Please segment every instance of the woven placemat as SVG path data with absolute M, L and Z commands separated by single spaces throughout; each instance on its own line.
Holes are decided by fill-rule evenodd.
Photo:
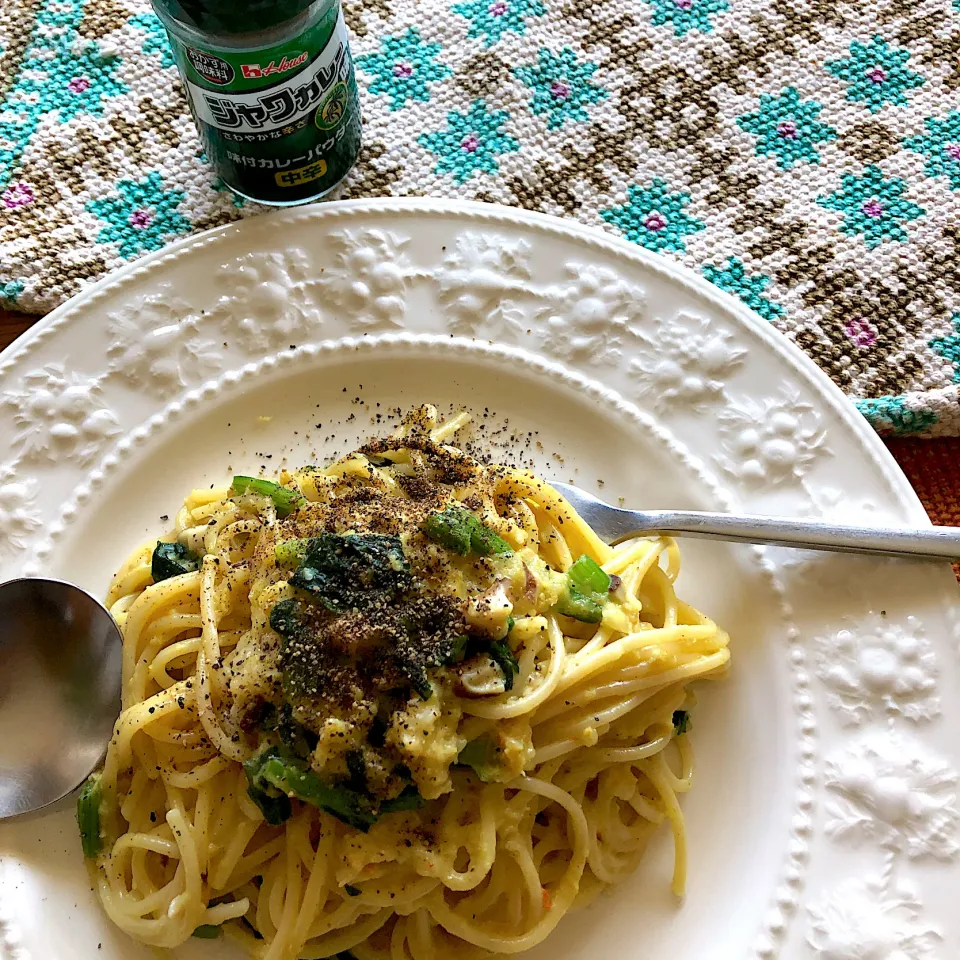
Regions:
M 438 195 L 501 202 L 577 218 L 686 263 L 741 299 L 801 346 L 854 400 L 878 430 L 885 434 L 960 435 L 960 0 L 345 0 L 364 108 L 365 152 L 339 196 Z M 39 313 L 48 310 L 109 270 L 184 235 L 261 211 L 232 197 L 205 164 L 161 26 L 144 0 L 0 0 L 0 294 L 5 305 Z

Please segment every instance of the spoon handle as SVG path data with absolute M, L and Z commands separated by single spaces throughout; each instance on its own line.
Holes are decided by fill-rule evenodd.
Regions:
M 733 516 L 724 514 L 677 511 L 654 511 L 634 512 L 620 511 L 624 532 L 617 535 L 617 540 L 627 539 L 632 534 L 657 532 L 703 538 L 833 551 L 908 557 L 960 559 L 960 527 L 911 528 L 907 527 L 864 527 L 816 521 L 806 521 L 750 515 Z M 632 530 L 627 532 L 631 516 L 637 521 Z

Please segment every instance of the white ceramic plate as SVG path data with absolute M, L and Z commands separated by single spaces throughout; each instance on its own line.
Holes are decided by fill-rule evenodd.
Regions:
M 126 268 L 54 312 L 0 357 L 0 576 L 41 572 L 71 578 L 100 595 L 130 547 L 162 531 L 188 489 L 242 472 L 323 458 L 373 432 L 376 413 L 427 401 L 487 412 L 499 456 L 532 459 L 538 471 L 628 503 L 926 524 L 924 512 L 902 475 L 864 421 L 812 363 L 742 305 L 692 274 L 633 246 L 558 220 L 489 206 L 419 201 L 331 204 L 250 220 L 190 239 Z M 689 895 L 678 905 L 668 892 L 671 847 L 664 834 L 632 881 L 564 921 L 535 958 L 612 957 L 681 960 L 817 957 L 832 960 L 933 960 L 960 952 L 957 787 L 960 718 L 956 586 L 948 566 L 687 542 L 679 591 L 730 629 L 734 659 L 730 680 L 705 689 L 693 719 L 698 779 L 685 804 L 691 840 Z M 88 887 L 69 801 L 51 812 L 0 826 L 0 958 L 146 958 L 153 955 L 109 927 Z M 231 956 L 229 947 L 197 941 L 182 949 L 185 956 Z

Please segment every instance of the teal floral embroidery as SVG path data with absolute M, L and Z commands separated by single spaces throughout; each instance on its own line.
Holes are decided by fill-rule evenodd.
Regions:
M 751 276 L 747 275 L 743 262 L 731 256 L 724 268 L 713 265 L 705 265 L 702 270 L 705 277 L 723 290 L 733 294 L 766 320 L 771 321 L 783 315 L 785 311 L 781 305 L 767 299 L 763 294 L 770 282 L 770 278 L 759 274 Z
M 728 0 L 646 0 L 654 9 L 652 23 L 657 26 L 672 25 L 676 36 L 681 37 L 692 30 L 708 33 L 712 31 L 713 25 L 710 19 L 711 16 L 729 9 Z
M 541 0 L 469 0 L 469 2 L 453 4 L 452 11 L 472 21 L 467 36 L 472 39 L 483 38 L 486 47 L 490 47 L 499 41 L 505 32 L 525 33 L 527 18 L 544 16 L 547 10 Z
M 48 0 L 37 13 L 36 26 L 20 63 L 18 75 L 0 103 L 0 191 L 8 183 L 20 158 L 46 114 L 54 112 L 61 124 L 81 114 L 101 116 L 107 99 L 126 92 L 127 88 L 113 76 L 120 62 L 119 57 L 103 55 L 96 41 L 83 39 L 78 31 L 83 15 L 81 0 Z
M 0 304 L 10 307 L 16 305 L 18 299 L 24 288 L 24 281 L 19 279 L 15 279 L 0 285 Z
M 943 121 L 931 117 L 925 120 L 929 136 L 909 138 L 905 141 L 905 146 L 909 149 L 925 155 L 926 159 L 925 171 L 928 177 L 948 176 L 951 189 L 960 191 L 960 111 L 951 111 Z
M 798 91 L 792 87 L 788 87 L 778 96 L 761 93 L 758 112 L 745 114 L 736 119 L 738 124 L 744 131 L 757 136 L 756 155 L 774 155 L 780 169 L 788 169 L 800 161 L 818 163 L 821 157 L 815 147 L 817 143 L 836 139 L 836 131 L 831 127 L 817 121 L 823 107 L 817 101 L 801 101 Z
M 955 333 L 942 337 L 935 337 L 929 341 L 929 346 L 933 351 L 951 362 L 954 366 L 953 382 L 960 383 L 960 312 L 952 316 Z
M 597 69 L 597 65 L 588 61 L 579 65 L 575 52 L 566 46 L 557 56 L 544 47 L 539 50 L 537 66 L 515 68 L 514 74 L 534 93 L 530 107 L 534 114 L 547 116 L 547 127 L 552 130 L 561 127 L 566 121 L 581 122 L 589 120 L 589 115 L 585 107 L 607 97 L 607 92 L 589 81 Z
M 887 240 L 903 242 L 909 238 L 902 224 L 916 219 L 926 213 L 922 208 L 903 198 L 905 183 L 899 178 L 884 180 L 880 168 L 873 165 L 866 168 L 863 178 L 848 173 L 842 176 L 842 189 L 826 197 L 820 196 L 816 201 L 823 207 L 843 213 L 842 231 L 849 235 L 863 235 L 868 248 L 874 248 Z
M 123 258 L 130 259 L 144 252 L 160 249 L 176 235 L 188 232 L 193 228 L 191 222 L 176 210 L 186 195 L 182 191 L 165 189 L 161 175 L 154 170 L 141 182 L 122 180 L 116 184 L 117 193 L 110 197 L 89 202 L 85 209 L 107 225 L 97 233 L 98 243 L 116 243 Z
M 896 396 L 886 396 L 878 398 L 854 401 L 858 409 L 880 435 L 895 436 L 905 436 L 920 433 L 938 422 L 938 416 L 930 409 L 913 409 L 907 406 L 904 398 Z
M 925 81 L 923 77 L 906 66 L 910 56 L 909 50 L 889 46 L 880 36 L 875 36 L 868 46 L 855 41 L 849 46 L 850 58 L 828 62 L 824 65 L 830 73 L 847 83 L 846 98 L 851 101 L 865 103 L 872 113 L 879 112 L 887 102 L 899 106 L 908 105 L 906 91 L 921 86 Z
M 411 27 L 401 36 L 385 36 L 381 38 L 381 49 L 379 53 L 364 55 L 357 58 L 357 64 L 364 71 L 375 77 L 369 87 L 371 94 L 387 94 L 390 98 L 392 110 L 398 110 L 407 104 L 408 100 L 426 102 L 431 98 L 428 83 L 444 79 L 452 73 L 450 68 L 434 61 L 442 49 L 440 44 L 423 42 L 416 27 Z
M 242 209 L 248 201 L 245 197 L 233 192 L 223 179 L 218 176 L 214 176 L 211 181 L 211 185 L 213 190 L 218 193 L 227 193 L 236 209 Z M 200 150 L 197 154 L 202 163 L 209 164 L 209 159 L 204 151 Z
M 453 110 L 447 114 L 447 130 L 421 135 L 418 139 L 419 144 L 440 159 L 434 170 L 438 173 L 452 173 L 458 183 L 464 183 L 477 172 L 493 174 L 498 170 L 497 157 L 505 153 L 518 151 L 520 144 L 514 138 L 502 132 L 502 127 L 510 115 L 505 111 L 488 112 L 484 100 L 476 100 L 465 114 Z
M 627 239 L 655 251 L 665 250 L 678 252 L 685 250 L 684 236 L 703 230 L 706 225 L 684 213 L 683 209 L 690 200 L 689 193 L 670 193 L 665 182 L 657 177 L 648 187 L 632 186 L 628 188 L 628 203 L 622 207 L 614 208 L 601 212 L 603 219 L 619 228 Z
M 157 53 L 161 54 L 161 65 L 164 69 L 175 65 L 175 61 L 166 31 L 158 17 L 153 12 L 147 12 L 130 18 L 129 24 L 144 31 L 146 35 L 142 47 L 142 52 L 149 55 Z

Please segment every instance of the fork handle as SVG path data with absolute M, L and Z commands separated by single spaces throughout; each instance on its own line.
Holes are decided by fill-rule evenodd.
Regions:
M 683 535 L 698 538 L 776 545 L 809 549 L 906 557 L 960 559 L 960 527 L 909 528 L 905 527 L 864 527 L 815 521 L 802 521 L 753 515 L 730 516 L 725 514 L 678 511 L 646 511 L 633 517 L 642 520 L 642 528 L 635 525 L 628 531 L 631 512 L 624 510 L 621 520 L 625 532 L 616 536 L 616 542 L 641 534 L 659 533 Z

